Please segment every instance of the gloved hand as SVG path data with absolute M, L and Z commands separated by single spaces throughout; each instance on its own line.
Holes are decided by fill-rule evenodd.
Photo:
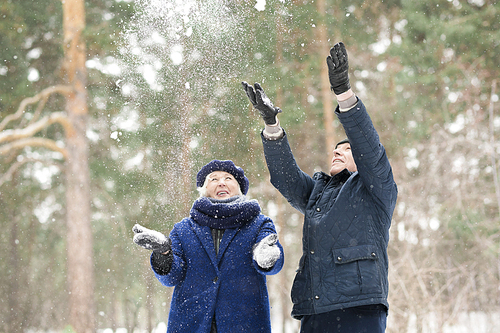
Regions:
M 159 232 L 152 230 L 146 228 L 136 223 L 133 227 L 134 234 L 133 241 L 138 245 L 146 249 L 151 250 L 156 253 L 164 253 L 171 250 L 171 240 L 163 234 Z
M 242 84 L 245 91 L 252 104 L 259 112 L 264 121 L 268 125 L 273 125 L 277 123 L 276 116 L 277 114 L 283 112 L 279 107 L 275 107 L 271 101 L 267 96 L 262 88 L 258 82 L 254 84 L 255 88 L 243 81 Z
M 327 58 L 327 63 L 331 88 L 337 96 L 347 91 L 351 88 L 349 80 L 348 71 L 348 57 L 347 52 L 343 43 L 339 42 L 333 46 L 330 50 L 330 54 Z
M 269 269 L 274 266 L 274 265 L 281 255 L 281 251 L 277 244 L 278 238 L 277 234 L 270 234 L 254 245 L 253 252 L 253 259 L 257 262 L 258 266 L 264 269 Z

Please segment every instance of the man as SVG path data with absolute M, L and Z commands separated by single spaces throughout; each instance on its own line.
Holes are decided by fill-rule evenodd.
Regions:
M 266 276 L 276 274 L 281 270 L 284 260 L 283 250 L 278 238 L 273 221 L 261 213 L 260 206 L 256 200 L 250 200 L 246 196 L 249 186 L 249 182 L 242 168 L 238 167 L 231 161 L 214 160 L 202 167 L 197 176 L 197 185 L 200 196 L 193 204 L 190 216 L 175 224 L 168 237 L 159 232 L 151 230 L 137 224 L 133 227 L 135 243 L 153 252 L 151 256 L 151 265 L 156 277 L 164 286 L 175 287 L 172 297 L 167 329 L 168 333 L 184 333 L 250 332 L 271 333 L 270 308 L 266 280 Z
M 273 105 L 257 82 L 253 87 L 245 82 L 242 83 L 249 99 L 265 121 L 265 128 L 262 133 L 264 152 L 272 183 L 288 201 L 291 205 L 304 214 L 303 237 L 303 253 L 291 291 L 293 305 L 292 316 L 301 320 L 301 332 L 373 333 L 385 332 L 388 307 L 388 259 L 387 250 L 391 220 L 397 197 L 397 189 L 385 150 L 361 100 L 357 98 L 350 86 L 348 72 L 348 56 L 343 43 L 337 43 L 331 49 L 327 61 L 330 83 L 339 103 L 335 111 L 348 137 L 337 144 L 334 150 L 329 174 L 318 172 L 312 177 L 300 170 L 292 154 L 285 132 L 280 126 L 276 115 L 282 111 Z

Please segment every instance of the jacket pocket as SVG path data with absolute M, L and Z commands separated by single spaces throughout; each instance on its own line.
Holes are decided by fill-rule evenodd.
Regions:
M 363 294 L 367 294 L 380 293 L 382 290 L 378 258 L 379 254 L 375 246 L 371 245 L 362 245 L 358 246 L 338 249 L 333 249 L 333 255 L 335 266 L 335 284 L 339 293 L 348 296 L 353 296 Z
M 299 266 L 296 272 L 296 275 L 294 279 L 291 291 L 291 298 L 293 304 L 298 304 L 303 302 L 307 300 L 311 292 L 308 292 L 306 275 L 304 269 L 305 255 L 303 255 L 299 262 Z

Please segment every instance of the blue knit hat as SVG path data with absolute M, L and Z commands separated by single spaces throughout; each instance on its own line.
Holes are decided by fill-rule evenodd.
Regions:
M 245 195 L 247 194 L 249 186 L 249 181 L 245 175 L 243 169 L 237 166 L 230 160 L 220 161 L 222 160 L 213 160 L 201 168 L 197 175 L 197 187 L 203 187 L 205 181 L 207 176 L 213 172 L 218 171 L 223 171 L 228 173 L 234 176 L 240 187 L 242 193 Z

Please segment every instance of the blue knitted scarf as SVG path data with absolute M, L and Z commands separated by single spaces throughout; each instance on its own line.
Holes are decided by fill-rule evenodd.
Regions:
M 207 226 L 214 229 L 227 229 L 240 227 L 250 222 L 261 213 L 260 207 L 257 200 L 249 200 L 244 196 L 236 196 L 223 200 L 219 200 L 206 197 L 201 197 L 196 200 L 191 208 L 190 215 L 192 219 L 202 226 Z

